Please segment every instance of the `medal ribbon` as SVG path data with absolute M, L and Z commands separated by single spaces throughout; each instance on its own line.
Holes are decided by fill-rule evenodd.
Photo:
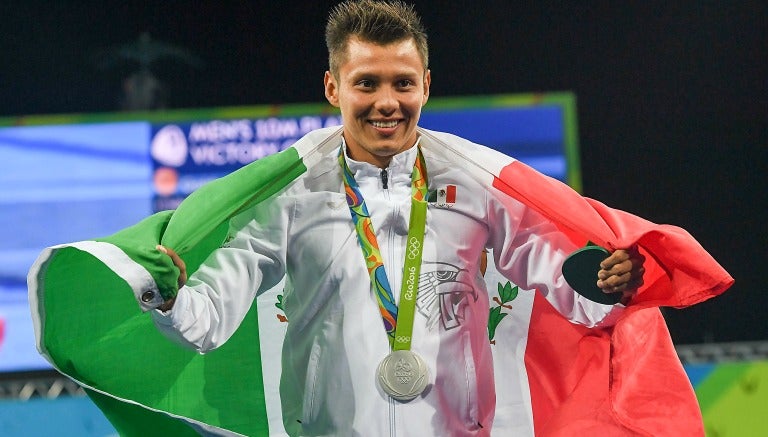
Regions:
M 413 327 L 425 229 L 427 205 L 427 173 L 421 150 L 417 148 L 417 155 L 411 176 L 412 182 L 411 188 L 412 200 L 402 285 L 401 289 L 399 314 L 386 273 L 370 215 L 358 185 L 347 164 L 341 147 L 338 158 L 342 171 L 346 198 L 357 234 L 390 344 L 393 350 L 409 350 Z

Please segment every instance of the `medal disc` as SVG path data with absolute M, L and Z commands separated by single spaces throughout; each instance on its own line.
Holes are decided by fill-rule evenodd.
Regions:
M 396 400 L 406 402 L 415 398 L 421 394 L 427 386 L 429 378 L 429 371 L 423 359 L 409 350 L 397 350 L 390 353 L 379 365 L 377 380 L 381 388 L 389 395 Z

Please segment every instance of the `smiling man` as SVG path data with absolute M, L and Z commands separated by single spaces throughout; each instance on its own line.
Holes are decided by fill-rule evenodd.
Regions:
M 217 348 L 233 334 L 257 295 L 287 277 L 282 304 L 288 321 L 280 387 L 284 429 L 291 435 L 486 435 L 493 429 L 503 433 L 526 428 L 518 424 L 493 426 L 496 413 L 493 363 L 487 331 L 490 300 L 480 269 L 487 250 L 492 250 L 496 270 L 523 289 L 537 290 L 569 320 L 589 326 L 608 325 L 623 311 L 623 306 L 598 306 L 575 294 L 563 279 L 559 266 L 578 247 L 557 229 L 553 223 L 521 203 L 483 187 L 467 173 L 439 155 L 442 139 L 424 137 L 418 127 L 422 107 L 428 102 L 430 83 L 426 34 L 413 8 L 402 3 L 364 0 L 340 3 L 331 13 L 326 30 L 330 69 L 324 75 L 325 98 L 342 112 L 343 130 L 336 149 L 267 207 L 253 208 L 232 218 L 226 245 L 215 251 L 187 283 L 184 262 L 170 249 L 163 248 L 181 270 L 179 294 L 153 314 L 159 328 L 170 338 L 201 351 Z M 642 258 L 636 252 L 617 250 L 606 260 L 598 278 L 606 292 L 632 294 L 642 282 Z M 458 193 L 450 206 L 426 202 L 431 193 L 449 186 Z M 347 208 L 326 208 L 346 198 Z
M 181 435 L 188 425 L 205 434 L 342 436 L 633 435 L 703 435 L 700 411 L 657 306 L 687 306 L 721 293 L 734 281 L 685 230 L 655 224 L 587 198 L 501 153 L 452 135 L 418 127 L 421 110 L 428 100 L 431 79 L 426 35 L 414 8 L 398 1 L 349 0 L 332 9 L 326 29 L 330 68 L 324 77 L 325 97 L 342 112 L 343 127 L 312 131 L 285 152 L 259 160 L 196 191 L 174 211 L 163 211 L 109 238 L 47 248 L 29 272 L 30 302 L 35 315 L 39 350 L 60 369 L 87 387 L 123 434 Z M 623 296 L 623 303 L 603 306 L 578 295 L 562 276 L 566 258 L 589 241 L 612 250 L 592 279 L 605 293 Z M 284 312 L 279 322 L 254 316 L 257 297 L 283 284 L 276 306 Z M 272 337 L 283 337 L 281 354 L 267 354 L 259 347 Z M 171 340 L 205 355 L 193 354 L 154 336 L 152 324 Z M 124 305 L 126 289 L 151 319 Z M 99 311 L 73 311 L 85 302 Z
M 340 108 L 344 122 L 344 137 L 347 143 L 349 158 L 369 162 L 385 169 L 393 156 L 413 146 L 417 138 L 416 130 L 422 107 L 426 104 L 429 96 L 430 74 L 425 65 L 426 60 L 421 57 L 413 38 L 395 41 L 382 45 L 362 39 L 358 36 L 348 36 L 346 44 L 338 49 L 342 52 L 331 55 L 341 58 L 338 66 L 324 75 L 325 96 L 331 104 Z

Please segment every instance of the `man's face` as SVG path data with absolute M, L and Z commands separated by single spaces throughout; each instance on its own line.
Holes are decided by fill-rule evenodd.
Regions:
M 350 157 L 356 160 L 368 162 L 383 168 L 387 166 L 392 156 L 413 146 L 417 137 L 416 129 L 422 107 L 427 101 L 429 93 L 430 73 L 424 71 L 424 66 L 413 39 L 404 40 L 381 46 L 352 37 L 348 42 L 345 60 L 339 67 L 338 78 L 326 71 L 324 80 L 326 97 L 331 104 L 340 108 L 344 124 L 344 135 Z

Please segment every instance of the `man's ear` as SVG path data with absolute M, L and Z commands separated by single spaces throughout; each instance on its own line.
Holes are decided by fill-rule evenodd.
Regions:
M 335 78 L 333 76 L 330 71 L 326 71 L 324 76 L 324 80 L 325 96 L 329 103 L 335 107 L 339 107 L 338 89 L 338 85 Z
M 424 80 L 424 93 L 422 101 L 422 106 L 426 105 L 427 101 L 428 101 L 430 89 L 431 81 L 431 74 L 430 70 L 425 71 Z

